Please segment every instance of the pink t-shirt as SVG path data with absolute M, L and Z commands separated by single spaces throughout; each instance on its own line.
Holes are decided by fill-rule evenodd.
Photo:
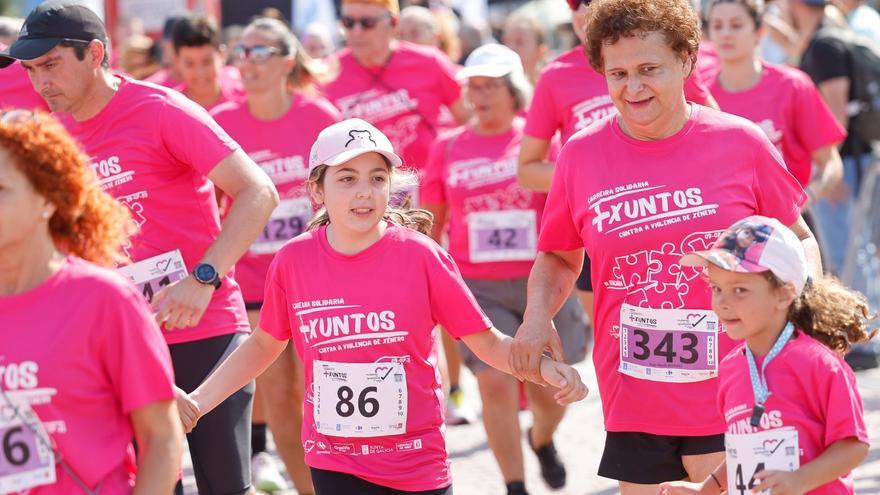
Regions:
M 764 376 L 771 394 L 765 403 L 765 408 L 760 427 L 751 427 L 750 420 L 755 402 L 743 343 L 735 348 L 721 363 L 717 403 L 727 425 L 727 432 L 737 434 L 751 433 L 788 426 L 797 428 L 801 466 L 815 459 L 836 441 L 853 437 L 867 444 L 868 436 L 863 417 L 863 405 L 856 383 L 856 377 L 848 365 L 835 353 L 808 335 L 798 331 L 777 356 L 768 364 Z M 811 495 L 841 495 L 854 493 L 852 475 L 848 474 L 807 493 Z M 756 364 L 760 368 L 763 358 L 756 356 Z
M 584 247 L 591 260 L 595 294 L 595 347 L 594 354 L 607 431 L 636 431 L 654 434 L 698 436 L 722 433 L 725 425 L 713 405 L 717 391 L 717 379 L 683 383 L 670 383 L 637 378 L 618 371 L 621 361 L 621 311 L 624 303 L 644 310 L 648 318 L 672 310 L 710 311 L 712 294 L 697 269 L 680 267 L 679 260 L 683 253 L 706 248 L 736 220 L 756 214 L 777 218 L 787 226 L 796 222 L 805 196 L 798 182 L 787 172 L 778 153 L 758 127 L 744 119 L 692 104 L 690 119 L 677 134 L 659 141 L 638 141 L 622 133 L 616 117 L 610 117 L 576 134 L 561 150 L 545 209 L 539 240 L 540 251 L 568 251 Z M 723 332 L 717 340 L 716 364 L 733 346 L 732 341 Z M 651 414 L 645 414 L 643 404 L 651 404 Z
M 308 161 L 310 149 L 322 129 L 341 120 L 340 112 L 324 98 L 295 93 L 290 109 L 281 117 L 271 121 L 257 119 L 250 113 L 246 102 L 230 102 L 215 108 L 211 113 L 217 123 L 231 135 L 274 182 L 282 201 L 261 235 L 236 265 L 235 279 L 241 286 L 244 300 L 249 303 L 262 303 L 266 273 L 277 249 L 286 241 L 300 234 L 305 228 L 313 213 L 311 201 L 304 184 L 308 177 Z M 228 212 L 228 205 L 224 205 L 223 210 Z
M 549 140 L 559 131 L 561 135 L 561 142 L 565 143 L 575 132 L 617 111 L 609 95 L 606 79 L 591 67 L 583 46 L 577 46 L 553 60 L 543 68 L 537 82 L 529 110 L 525 134 L 538 139 Z M 692 77 L 686 81 L 685 92 L 687 99 L 701 104 L 705 103 L 708 90 Z
M 839 143 L 846 137 L 846 131 L 838 122 L 822 98 L 809 76 L 797 69 L 763 62 L 764 72 L 759 83 L 748 90 L 733 93 L 725 90 L 716 78 L 712 81 L 711 90 L 723 111 L 744 117 L 758 124 L 781 153 L 789 170 L 804 187 L 809 183 L 812 171 L 812 153 L 821 148 Z
M 131 494 L 134 461 L 131 443 L 134 434 L 130 413 L 154 402 L 173 400 L 173 372 L 169 353 L 146 303 L 134 287 L 119 275 L 74 257 L 68 257 L 61 269 L 36 288 L 21 294 L 0 298 L 0 340 L 2 344 L 0 363 L 0 387 L 12 401 L 29 403 L 65 460 L 90 488 L 102 482 L 100 494 Z M 61 466 L 56 465 L 56 483 L 31 490 L 29 495 L 70 494 L 83 492 Z
M 384 66 L 367 68 L 359 64 L 348 48 L 339 54 L 340 71 L 337 79 L 323 88 L 324 93 L 341 111 L 344 118 L 361 118 L 373 124 L 388 137 L 397 153 L 401 155 L 406 166 L 415 169 L 423 169 L 430 147 L 438 134 L 438 118 L 441 106 L 451 106 L 459 100 L 461 88 L 455 77 L 457 70 L 454 64 L 441 52 L 435 48 L 416 45 L 402 41 L 397 43 L 393 53 Z
M 167 68 L 163 68 L 143 80 L 148 82 L 173 89 L 179 87 L 183 82 L 172 78 L 171 80 L 171 73 Z
M 139 229 L 126 251 L 134 263 L 180 249 L 187 273 L 191 271 L 220 233 L 219 213 L 213 185 L 206 176 L 219 162 L 239 147 L 211 118 L 206 111 L 176 91 L 121 76 L 118 92 L 95 117 L 79 123 L 68 114 L 58 114 L 59 118 L 88 154 L 103 189 L 129 208 Z M 168 344 L 188 342 L 231 333 L 249 331 L 240 289 L 230 270 L 213 296 L 210 304 L 196 327 L 164 333 Z M 160 287 L 154 286 L 152 290 L 156 293 Z
M 48 106 L 34 89 L 26 71 L 19 61 L 15 61 L 14 63 L 0 71 L 0 108 L 12 108 L 35 109 L 48 111 Z M 0 50 L 5 49 L 6 45 L 0 44 Z
M 302 433 L 306 463 L 312 467 L 352 474 L 379 485 L 407 491 L 435 490 L 452 484 L 443 428 L 443 396 L 437 364 L 438 339 L 434 329 L 438 323 L 456 338 L 486 330 L 491 324 L 467 289 L 451 257 L 428 237 L 402 226 L 389 224 L 381 240 L 354 256 L 341 255 L 328 244 L 325 227 L 304 234 L 289 242 L 278 252 L 268 274 L 260 327 L 279 340 L 293 339 L 304 366 L 307 392 Z M 350 417 L 359 419 L 357 428 L 342 430 L 337 422 L 338 436 L 319 433 L 316 421 L 316 404 L 321 404 L 319 383 L 346 380 L 345 367 L 335 363 L 372 363 L 371 373 L 381 373 L 378 393 L 354 387 L 352 401 L 381 418 L 387 410 L 404 412 L 404 416 L 378 425 L 369 423 L 363 414 Z M 393 369 L 396 383 L 403 378 L 404 388 L 390 397 L 383 395 L 381 383 Z M 336 392 L 323 397 L 324 411 L 342 408 L 340 415 L 354 412 L 352 403 L 338 404 Z M 398 428 L 399 434 L 363 437 L 356 433 L 387 426 Z M 364 404 L 359 398 L 379 400 L 375 405 Z
M 220 94 L 217 100 L 211 104 L 205 109 L 211 112 L 218 107 L 228 102 L 240 102 L 246 100 L 246 93 L 243 87 L 239 70 L 233 66 L 226 65 L 222 66 L 218 76 L 220 87 Z M 169 87 L 185 94 L 187 86 L 184 82 L 180 82 Z
M 517 117 L 509 131 L 502 134 L 490 136 L 478 134 L 470 126 L 462 127 L 436 142 L 431 152 L 422 185 L 421 199 L 424 204 L 446 205 L 446 222 L 449 244 L 448 250 L 465 278 L 501 280 L 528 276 L 534 258 L 526 259 L 526 251 L 533 251 L 546 195 L 526 190 L 519 185 L 516 177 L 517 161 L 525 123 L 523 118 Z M 516 218 L 503 219 L 515 211 L 519 212 Z M 477 242 L 473 246 L 469 240 L 472 234 Z M 468 223 L 471 218 L 477 219 L 477 224 Z M 495 212 L 504 212 L 496 219 Z M 477 260 L 471 259 L 472 250 Z M 485 229 L 478 226 L 486 223 Z

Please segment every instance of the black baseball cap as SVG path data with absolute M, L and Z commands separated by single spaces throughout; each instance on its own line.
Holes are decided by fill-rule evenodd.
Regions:
M 107 36 L 103 22 L 94 12 L 82 4 L 72 0 L 50 0 L 41 4 L 31 11 L 25 20 L 17 40 L 6 50 L 0 52 L 0 69 L 10 65 L 16 60 L 29 60 L 37 58 L 45 54 L 63 41 L 78 41 L 89 42 L 93 40 L 100 40 L 106 44 Z

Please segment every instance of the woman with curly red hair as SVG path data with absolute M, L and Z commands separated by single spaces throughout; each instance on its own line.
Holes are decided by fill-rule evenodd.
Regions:
M 733 221 L 755 214 L 778 219 L 799 236 L 814 274 L 821 273 L 817 243 L 799 213 L 806 197 L 799 182 L 787 171 L 781 156 L 762 130 L 752 122 L 685 101 L 684 81 L 693 72 L 700 39 L 699 21 L 687 0 L 595 0 L 590 4 L 585 43 L 590 64 L 604 79 L 617 114 L 605 117 L 571 137 L 560 152 L 543 218 L 536 261 L 530 275 L 528 301 L 523 324 L 518 331 L 511 365 L 523 376 L 534 378 L 534 364 L 547 347 L 558 357 L 563 353 L 551 321 L 581 270 L 583 248 L 593 263 L 591 273 L 595 288 L 594 357 L 607 434 L 599 475 L 619 480 L 623 495 L 656 493 L 658 483 L 670 479 L 704 480 L 723 458 L 725 423 L 716 406 L 719 362 L 734 345 L 711 308 L 711 292 L 697 269 L 680 265 L 681 253 L 707 248 Z
M 174 400 L 170 355 L 147 303 L 135 287 L 109 268 L 123 259 L 122 248 L 134 226 L 127 209 L 100 190 L 86 158 L 60 124 L 49 116 L 17 110 L 0 114 L 0 360 L 0 432 L 7 447 L 0 454 L 0 493 L 24 491 L 34 495 L 85 493 L 118 494 L 139 493 L 171 493 L 176 481 L 182 450 L 182 434 Z M 139 458 L 135 464 L 131 438 L 138 440 Z

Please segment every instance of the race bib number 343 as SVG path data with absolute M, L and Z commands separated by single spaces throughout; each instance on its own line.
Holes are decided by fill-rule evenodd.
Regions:
M 340 363 L 315 360 L 313 364 L 314 398 L 314 418 L 317 431 L 324 435 L 348 437 L 373 437 L 395 435 L 405 433 L 407 417 L 407 384 L 403 363 L 380 362 L 376 363 Z
M 766 470 L 793 471 L 799 468 L 799 453 L 798 432 L 794 427 L 786 427 L 749 434 L 725 434 L 728 492 L 731 495 L 769 494 L 769 491 L 754 492 L 753 488 L 760 483 L 753 477 L 759 472 Z

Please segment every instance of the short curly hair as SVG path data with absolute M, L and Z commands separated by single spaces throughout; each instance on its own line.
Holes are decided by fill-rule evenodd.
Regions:
M 15 122 L 0 123 L 0 148 L 11 157 L 14 166 L 23 173 L 36 192 L 55 206 L 56 210 L 49 220 L 49 230 L 56 247 L 61 251 L 100 265 L 111 267 L 118 263 L 127 261 L 122 249 L 136 229 L 128 209 L 101 190 L 87 158 L 61 124 L 49 115 L 37 113 L 30 118 Z
M 669 46 L 674 52 L 684 54 L 691 60 L 691 71 L 695 65 L 701 37 L 701 29 L 699 20 L 688 0 L 596 0 L 591 3 L 586 26 L 586 49 L 591 66 L 598 72 L 603 73 L 604 63 L 601 50 L 603 45 L 614 44 L 622 37 L 636 36 L 652 32 L 659 32 L 663 34 Z

